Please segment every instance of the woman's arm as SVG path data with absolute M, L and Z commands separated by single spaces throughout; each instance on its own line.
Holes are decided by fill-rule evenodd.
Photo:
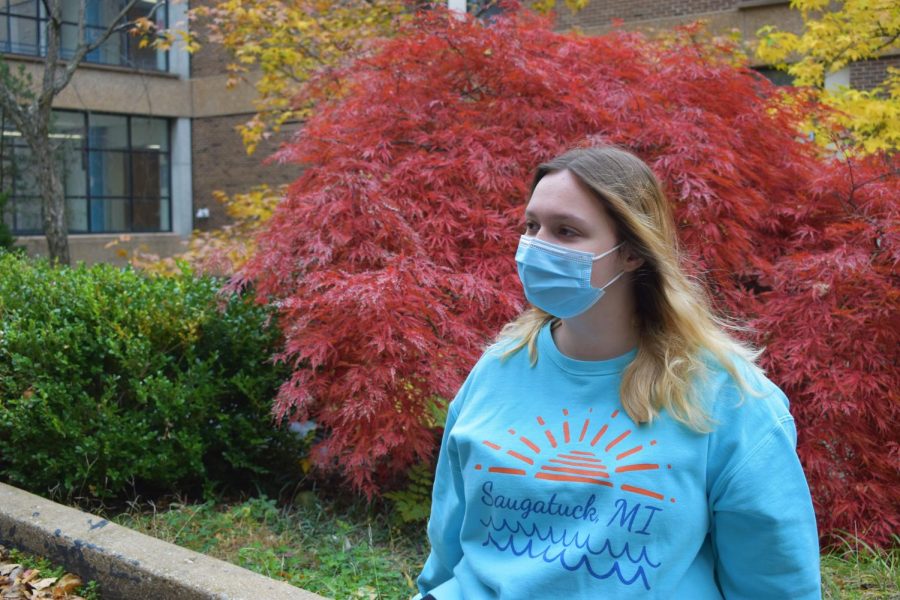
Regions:
M 710 495 L 712 522 L 711 534 L 717 557 L 716 568 L 717 581 L 726 599 L 789 598 L 793 600 L 817 600 L 821 599 L 818 539 L 814 512 L 808 486 L 796 452 L 796 429 L 792 417 L 786 413 L 767 431 L 760 431 L 743 455 L 734 456 L 714 486 Z
M 427 529 L 431 552 L 417 581 L 418 587 L 422 595 L 433 593 L 438 600 L 454 600 L 461 597 L 457 582 L 453 575 L 453 569 L 463 556 L 460 539 L 465 503 L 463 483 L 457 452 L 450 439 L 450 434 L 457 418 L 457 402 L 453 401 L 449 408 L 441 444 L 433 488 L 431 512 Z

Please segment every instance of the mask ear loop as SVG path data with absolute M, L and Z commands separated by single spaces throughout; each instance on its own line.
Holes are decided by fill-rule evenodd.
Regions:
M 593 258 L 592 261 L 598 260 L 608 255 L 626 243 L 624 241 L 607 251 Z M 603 286 L 599 288 L 594 288 L 602 291 L 611 285 L 623 275 L 627 271 L 623 270 Z
M 624 245 L 624 241 L 617 245 L 607 251 L 603 252 L 603 253 L 592 258 L 592 262 L 600 259 L 608 255 L 623 245 Z
M 611 285 L 617 280 L 624 275 L 626 271 L 623 270 L 603 286 L 600 288 L 594 288 L 602 291 L 604 290 Z

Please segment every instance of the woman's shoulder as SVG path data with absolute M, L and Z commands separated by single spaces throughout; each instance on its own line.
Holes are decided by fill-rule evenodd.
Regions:
M 704 361 L 707 367 L 707 377 L 703 385 L 703 395 L 713 422 L 713 436 L 735 435 L 752 436 L 754 432 L 765 432 L 778 427 L 793 428 L 793 418 L 790 412 L 790 402 L 783 390 L 769 378 L 763 369 L 746 356 L 732 351 L 724 361 L 707 354 Z
M 528 348 L 516 340 L 505 338 L 494 341 L 485 347 L 480 357 L 471 371 L 470 376 L 476 379 L 492 378 L 501 374 L 506 375 L 513 370 L 530 367 Z
M 740 381 L 718 360 L 712 366 L 711 389 L 713 405 L 711 411 L 712 429 L 707 438 L 707 477 L 709 497 L 718 501 L 727 494 L 753 494 L 763 472 L 770 479 L 794 472 L 792 465 L 796 465 L 797 428 L 790 411 L 789 400 L 781 388 L 767 376 L 763 370 L 746 357 L 734 354 L 732 363 Z
M 722 359 L 707 350 L 701 350 L 700 358 L 707 370 L 708 381 L 718 388 L 720 393 L 728 393 L 744 387 L 753 393 L 761 395 L 770 395 L 779 388 L 767 375 L 764 369 L 757 364 L 749 355 L 735 351 L 728 351 Z
M 502 339 L 491 343 L 484 348 L 481 355 L 475 364 L 470 370 L 454 402 L 457 410 L 462 407 L 466 400 L 479 386 L 490 385 L 492 381 L 502 377 L 509 377 L 511 373 L 519 369 L 530 367 L 527 347 L 516 349 L 516 340 Z

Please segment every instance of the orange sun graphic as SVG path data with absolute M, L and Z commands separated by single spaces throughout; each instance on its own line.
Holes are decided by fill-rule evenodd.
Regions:
M 618 409 L 612 412 L 608 421 L 598 428 L 592 437 L 586 437 L 591 427 L 590 414 L 586 417 L 576 440 L 573 439 L 568 417 L 558 427 L 549 426 L 541 416 L 536 417 L 537 423 L 544 428 L 545 440 L 534 440 L 522 435 L 506 446 L 505 454 L 528 466 L 516 468 L 500 466 L 487 466 L 487 472 L 515 476 L 528 476 L 531 471 L 535 479 L 570 482 L 615 488 L 609 469 L 615 474 L 643 471 L 661 471 L 659 463 L 633 462 L 644 449 L 643 445 L 636 445 L 627 449 L 632 429 L 626 429 L 614 437 L 607 434 L 619 413 Z M 623 491 L 641 495 L 660 500 L 665 500 L 664 495 L 652 490 L 621 483 L 617 486 Z M 504 446 L 485 439 L 482 444 L 499 453 L 504 452 Z M 562 409 L 562 416 L 569 417 L 569 409 Z M 517 434 L 513 428 L 507 431 L 514 438 Z M 475 470 L 483 470 L 483 464 L 475 464 Z M 657 440 L 651 440 L 648 445 L 655 446 Z M 621 464 L 626 458 L 628 464 Z M 675 502 L 674 496 L 670 501 Z

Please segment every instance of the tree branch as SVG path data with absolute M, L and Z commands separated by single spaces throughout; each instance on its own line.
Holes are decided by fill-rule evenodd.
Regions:
M 41 92 L 36 100 L 37 104 L 36 108 L 39 113 L 44 108 L 48 110 L 54 96 L 54 84 L 57 64 L 59 57 L 59 41 L 61 28 L 60 13 L 61 8 L 59 0 L 53 0 L 48 4 L 45 0 L 45 6 L 48 10 L 47 41 L 47 51 L 45 59 L 45 67 L 43 73 Z
M 823 61 L 823 66 L 826 71 L 830 71 L 835 63 L 837 63 L 845 53 L 854 47 L 854 43 L 849 43 L 842 48 L 833 56 L 829 59 Z M 878 53 L 883 49 L 891 44 L 898 39 L 900 39 L 900 32 L 898 32 L 889 39 L 871 51 L 873 58 L 877 58 Z
M 126 20 L 120 23 L 127 15 L 130 10 L 137 4 L 138 0 L 130 0 L 127 4 L 99 37 L 90 43 L 85 43 L 83 37 L 85 21 L 83 12 L 84 0 L 82 0 L 82 6 L 79 12 L 79 45 L 76 49 L 71 60 L 67 61 L 67 65 L 62 77 L 53 85 L 53 95 L 57 94 L 68 85 L 75 71 L 80 65 L 86 55 L 100 47 L 114 33 L 130 30 L 134 24 L 130 21 Z M 155 12 L 166 3 L 158 1 L 147 15 L 151 19 Z
M 86 13 L 86 6 L 87 0 L 80 0 L 79 7 L 76 39 L 78 44 L 82 44 L 85 39 Z

